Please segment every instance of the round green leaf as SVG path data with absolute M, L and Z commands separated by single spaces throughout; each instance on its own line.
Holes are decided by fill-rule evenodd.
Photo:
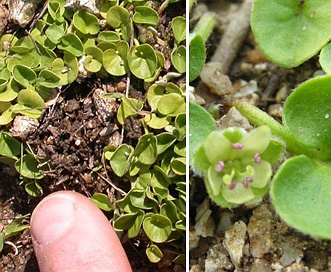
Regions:
M 110 164 L 112 169 L 116 175 L 120 177 L 124 176 L 127 171 L 128 171 L 130 164 L 130 158 L 133 152 L 133 147 L 125 144 L 123 144 L 117 148 L 110 159 Z
M 331 231 L 330 227 L 331 217 L 330 208 L 331 210 L 331 182 L 330 184 L 331 168 L 329 165 L 320 165 L 315 163 L 306 156 L 303 155 L 291 158 L 282 165 L 271 184 L 271 198 L 276 211 L 287 224 L 296 229 L 312 236 L 325 239 L 331 239 Z
M 120 76 L 125 74 L 128 72 L 127 55 L 128 50 L 129 46 L 126 42 L 121 42 L 117 44 L 116 49 L 109 49 L 103 52 L 103 58 L 102 56 L 103 65 L 106 71 L 110 74 L 116 76 Z
M 55 73 L 50 71 L 51 70 L 43 70 L 39 73 L 37 81 L 38 86 L 41 86 L 47 88 L 55 88 L 59 86 L 60 82 L 61 79 Z
M 114 225 L 115 229 L 126 230 L 128 230 L 128 238 L 132 238 L 138 235 L 140 231 L 143 218 L 144 214 L 143 211 L 138 211 L 140 212 L 125 214 L 120 216 L 114 223 Z
M 316 156 L 323 159 L 331 158 L 331 143 L 330 139 L 331 131 L 331 75 L 326 75 L 309 80 L 297 87 L 287 100 L 284 106 L 284 111 L 283 122 L 298 141 L 310 147 L 315 148 Z
M 31 154 L 25 154 L 16 162 L 15 163 L 15 169 L 24 177 L 31 179 L 41 179 L 45 176 L 40 171 L 39 163 L 35 157 Z
M 62 36 L 64 36 L 67 29 L 67 22 L 65 21 L 61 23 L 59 22 L 55 22 L 46 29 L 45 33 L 48 38 L 52 43 L 57 44 L 59 43 Z
M 141 164 L 151 165 L 156 161 L 157 155 L 157 140 L 156 138 L 153 134 L 149 133 L 151 134 L 146 134 L 142 136 L 139 140 L 134 152 L 133 155 L 138 157 L 139 162 L 143 163 Z
M 162 243 L 166 241 L 170 235 L 172 226 L 171 221 L 166 217 L 162 215 L 156 214 L 154 214 L 144 219 L 143 224 L 143 228 L 146 234 L 151 241 L 158 243 Z
M 123 7 L 117 5 L 112 7 L 108 10 L 106 19 L 108 24 L 115 29 L 117 29 L 125 26 L 129 24 L 130 22 L 130 15 L 128 11 L 128 10 Z
M 160 98 L 157 107 L 158 112 L 159 112 L 164 115 L 175 116 L 176 116 L 181 113 L 185 112 L 186 108 L 185 99 L 180 95 L 175 93 L 171 93 L 165 95 Z
M 194 154 L 212 131 L 216 130 L 216 122 L 212 117 L 204 108 L 197 104 L 190 102 L 189 105 L 189 131 L 190 129 L 189 138 L 189 161 L 192 166 Z
M 325 73 L 330 74 L 331 72 L 331 45 L 330 43 L 324 47 L 321 51 L 319 58 L 319 61 L 322 68 Z
M 98 20 L 96 16 L 83 10 L 82 11 L 78 11 L 74 14 L 73 19 L 73 23 L 76 28 L 81 32 L 84 34 L 89 34 L 94 35 L 98 33 L 100 29 Z
M 256 0 L 253 6 L 251 20 L 251 26 L 257 43 L 264 54 L 271 60 L 280 66 L 289 67 L 296 67 L 314 55 L 323 47 L 327 44 L 331 37 L 331 24 L 329 11 L 331 8 L 331 2 L 327 1 L 305 0 L 306 1 L 290 0 Z
M 111 211 L 113 208 L 113 206 L 110 201 L 108 196 L 104 194 L 100 193 L 96 193 L 92 196 L 91 200 L 101 209 L 105 211 Z
M 178 175 L 185 175 L 186 173 L 186 158 L 184 157 L 180 157 L 182 158 L 176 158 L 172 161 L 170 165 L 173 171 Z
M 36 80 L 37 76 L 35 72 L 27 66 L 21 65 L 18 64 L 13 67 L 13 76 L 16 81 L 20 84 L 25 87 L 27 87 L 34 84 Z
M 186 20 L 184 17 L 180 16 L 179 16 L 172 19 L 172 27 L 175 39 L 176 40 L 178 44 L 186 39 Z
M 135 9 L 135 13 L 133 17 L 133 21 L 138 24 L 157 25 L 159 20 L 158 13 L 153 9 L 149 7 L 145 6 L 137 6 Z
M 205 63 L 206 59 L 206 51 L 204 42 L 202 37 L 200 36 L 196 36 L 190 41 L 189 52 L 189 82 L 190 82 L 196 79 L 199 75 Z
M 25 185 L 25 191 L 31 196 L 35 197 L 39 197 L 43 195 L 43 190 L 39 183 L 34 181 L 32 182 L 30 182 Z
M 150 262 L 155 263 L 159 262 L 162 259 L 163 255 L 162 251 L 155 245 L 150 245 L 146 250 L 146 254 Z
M 8 84 L 4 87 L 0 89 L 0 101 L 4 102 L 8 102 L 14 100 L 17 96 L 19 91 L 19 87 L 15 80 L 12 78 Z M 1 113 L 1 109 L 0 111 Z
M 69 52 L 75 56 L 82 56 L 84 51 L 83 43 L 82 42 L 77 35 L 70 33 L 69 33 L 65 35 L 60 39 L 60 43 L 58 44 L 58 48 Z
M 182 45 L 181 45 L 172 52 L 171 57 L 171 61 L 175 68 L 179 73 L 184 73 L 186 70 L 186 47 Z
M 88 71 L 92 73 L 96 73 L 101 70 L 102 66 L 102 63 L 96 59 L 89 55 L 88 55 L 84 61 L 84 68 Z
M 99 43 L 102 42 L 118 42 L 120 39 L 119 34 L 118 36 L 117 32 L 113 31 L 103 31 L 99 33 L 98 37 L 98 41 Z
M 144 118 L 144 120 L 149 127 L 156 129 L 161 129 L 169 125 L 170 121 L 171 121 L 171 117 L 168 116 L 164 116 L 160 117 L 153 113 L 152 114 L 146 115 Z
M 28 89 L 22 89 L 18 94 L 17 100 L 18 104 L 20 104 L 26 106 L 30 108 L 37 108 L 42 109 L 44 106 L 44 101 L 41 97 L 36 91 Z
M 154 50 L 151 46 L 147 44 L 143 44 L 143 45 L 136 46 L 132 46 L 130 49 L 128 57 L 129 66 L 132 73 L 137 77 L 141 79 L 143 79 L 148 78 L 153 76 L 157 69 L 157 58 L 156 54 Z

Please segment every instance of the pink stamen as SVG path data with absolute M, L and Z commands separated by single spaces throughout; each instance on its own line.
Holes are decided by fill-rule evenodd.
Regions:
M 230 185 L 229 186 L 230 191 L 231 190 L 235 189 L 236 185 L 236 182 L 232 180 Z
M 235 149 L 242 149 L 244 145 L 245 144 L 239 143 L 232 143 L 232 148 Z
M 224 162 L 223 161 L 219 161 L 217 164 L 217 165 L 214 169 L 215 171 L 219 173 L 222 172 L 225 166 Z
M 253 178 L 249 177 L 248 177 L 244 180 L 243 184 L 244 188 L 248 189 L 247 188 L 249 187 L 249 183 L 252 183 L 253 182 Z
M 260 154 L 258 151 L 254 156 L 254 160 L 256 164 L 261 164 L 262 162 L 261 157 L 260 159 Z

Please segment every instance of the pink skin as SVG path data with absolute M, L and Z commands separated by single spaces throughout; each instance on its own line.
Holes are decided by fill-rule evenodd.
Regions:
M 84 196 L 74 192 L 66 191 L 59 191 L 48 196 L 40 202 L 33 212 L 31 219 L 31 232 L 34 250 L 36 255 L 40 271 L 54 272 L 103 271 L 123 272 L 132 271 L 129 262 L 122 246 L 116 234 L 107 219 L 94 203 Z

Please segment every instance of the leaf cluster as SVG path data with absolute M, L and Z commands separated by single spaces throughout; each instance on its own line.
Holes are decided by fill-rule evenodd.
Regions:
M 108 209 L 115 209 L 115 221 L 114 225 L 116 229 L 127 231 L 129 239 L 136 236 L 143 230 L 151 242 L 145 253 L 151 262 L 157 262 L 162 258 L 163 254 L 158 244 L 185 238 L 185 232 L 186 182 L 185 184 L 186 164 L 186 120 L 184 91 L 174 84 L 170 82 L 164 85 L 152 84 L 147 93 L 147 100 L 151 108 L 151 112 L 140 118 L 146 132 L 139 140 L 135 147 L 125 144 L 118 146 L 107 146 L 104 150 L 104 158 L 109 164 L 114 173 L 120 177 L 125 177 L 133 182 L 131 189 L 124 198 L 117 201 L 113 205 L 107 204 Z M 122 97 L 123 101 L 118 112 L 118 119 L 124 121 L 129 116 L 139 116 L 139 101 L 129 98 Z M 176 256 L 181 259 L 184 256 Z

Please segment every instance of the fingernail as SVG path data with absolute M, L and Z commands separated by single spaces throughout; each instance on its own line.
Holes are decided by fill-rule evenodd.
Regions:
M 31 234 L 34 241 L 41 245 L 46 245 L 50 243 L 60 237 L 65 233 L 72 223 L 74 218 L 74 204 L 72 200 L 68 198 L 63 197 L 59 194 L 53 196 L 49 198 L 44 199 L 37 207 L 34 211 L 31 218 Z

